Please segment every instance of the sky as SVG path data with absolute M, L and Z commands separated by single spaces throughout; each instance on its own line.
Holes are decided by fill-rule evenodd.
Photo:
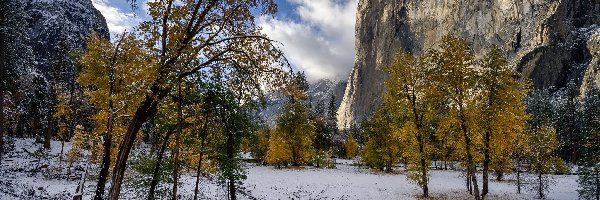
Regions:
M 321 79 L 346 80 L 353 66 L 355 53 L 354 43 L 356 10 L 359 0 L 274 0 L 278 5 L 278 12 L 273 16 L 264 16 L 258 17 L 256 23 L 261 27 L 266 35 L 280 43 L 280 47 L 291 64 L 296 71 L 305 71 L 310 82 Z M 148 17 L 146 13 L 145 4 L 148 0 L 137 0 L 139 9 L 133 10 L 127 0 L 92 0 L 93 4 L 105 17 L 112 35 L 129 30 Z

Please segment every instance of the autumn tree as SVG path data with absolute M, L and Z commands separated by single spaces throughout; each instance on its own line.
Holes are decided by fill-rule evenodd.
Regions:
M 554 156 L 554 152 L 559 146 L 555 129 L 550 126 L 546 123 L 542 123 L 539 127 L 531 127 L 526 137 L 527 144 L 524 152 L 528 163 L 528 169 L 536 174 L 536 179 L 533 190 L 537 193 L 539 198 L 544 198 L 546 193 L 549 188 L 549 181 L 547 175 L 555 168 L 557 161 L 561 159 Z
M 294 166 L 299 166 L 308 163 L 312 157 L 313 149 L 313 139 L 315 135 L 315 129 L 309 118 L 309 111 L 304 100 L 291 100 L 283 106 L 277 118 L 275 131 L 270 135 L 273 139 L 273 150 L 269 149 L 267 157 L 273 157 L 269 154 L 281 154 L 284 159 L 286 154 L 285 152 L 274 152 L 279 149 L 289 152 L 290 156 L 288 162 Z M 271 148 L 271 140 L 269 145 Z
M 88 51 L 80 58 L 81 72 L 78 83 L 89 88 L 85 93 L 91 103 L 98 112 L 92 117 L 98 124 L 92 134 L 96 135 L 94 139 L 102 142 L 102 163 L 94 199 L 103 199 L 104 189 L 115 150 L 116 145 L 120 143 L 120 140 L 115 141 L 115 133 L 123 134 L 126 130 L 125 123 L 134 112 L 134 108 L 141 104 L 141 98 L 149 87 L 148 81 L 155 78 L 152 59 L 142 43 L 134 34 L 124 33 L 113 43 L 95 34 L 90 37 L 87 43 Z
M 148 2 L 151 20 L 144 22 L 140 25 L 140 32 L 146 41 L 145 46 L 151 49 L 151 54 L 156 56 L 155 69 L 156 77 L 148 82 L 151 86 L 145 94 L 130 121 L 120 147 L 113 173 L 110 194 L 110 199 L 118 199 L 128 158 L 134 143 L 136 134 L 144 123 L 156 112 L 158 103 L 163 99 L 178 80 L 204 69 L 217 68 L 232 75 L 227 78 L 237 85 L 236 95 L 255 96 L 262 93 L 265 83 L 270 83 L 265 86 L 278 86 L 278 80 L 282 80 L 285 73 L 287 65 L 284 61 L 282 54 L 254 23 L 255 13 L 269 15 L 275 13 L 276 5 L 272 0 L 265 0 L 221 1 L 217 0 L 201 1 L 185 1 L 177 4 L 174 0 Z
M 428 173 L 431 160 L 431 125 L 432 111 L 430 94 L 431 86 L 428 81 L 427 62 L 427 58 L 416 58 L 410 53 L 400 52 L 395 55 L 395 59 L 394 63 L 386 68 L 389 77 L 385 82 L 387 89 L 384 95 L 384 100 L 398 116 L 391 123 L 399 127 L 399 139 L 403 141 L 403 145 L 406 149 L 404 156 L 408 165 L 407 167 L 410 172 L 409 178 L 417 183 L 423 191 L 423 196 L 428 198 L 429 194 L 428 183 L 429 177 Z
M 506 58 L 502 55 L 502 51 L 498 48 L 494 48 L 482 59 L 479 86 L 481 91 L 478 96 L 479 100 L 477 102 L 481 112 L 480 116 L 483 135 L 483 173 L 482 196 L 485 196 L 488 192 L 488 185 L 489 173 L 490 167 L 500 174 L 511 169 L 511 163 L 510 158 L 517 138 L 517 134 L 524 131 L 528 116 L 525 110 L 524 99 L 527 92 L 527 85 L 521 83 L 516 79 L 517 75 L 510 67 Z
M 390 172 L 392 171 L 392 165 L 396 164 L 401 160 L 402 148 L 399 137 L 394 137 L 396 127 L 390 125 L 390 123 L 394 118 L 388 106 L 384 103 L 371 117 L 362 123 L 361 127 L 363 136 L 367 141 L 361 152 L 361 161 L 371 168 L 383 171 Z
M 464 156 L 463 160 L 467 170 L 467 178 L 473 186 L 473 194 L 476 200 L 481 199 L 479 188 L 476 177 L 476 167 L 478 154 L 477 147 L 480 143 L 478 134 L 478 128 L 475 122 L 476 112 L 474 105 L 474 93 L 477 85 L 477 72 L 475 69 L 475 60 L 474 55 L 470 46 L 466 41 L 452 36 L 444 36 L 440 46 L 440 51 L 431 50 L 427 53 L 431 58 L 432 68 L 431 75 L 431 82 L 439 101 L 447 101 L 449 105 L 449 109 L 446 113 L 448 122 L 457 127 L 461 135 L 464 145 L 461 150 Z

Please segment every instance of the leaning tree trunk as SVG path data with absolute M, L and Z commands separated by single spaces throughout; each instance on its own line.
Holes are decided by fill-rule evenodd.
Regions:
M 115 119 L 115 110 L 113 102 L 112 97 L 115 91 L 115 85 L 116 71 L 114 65 L 109 70 L 109 98 L 108 111 L 109 113 L 107 121 L 107 129 L 104 135 L 103 149 L 103 153 L 104 153 L 100 172 L 95 194 L 94 200 L 102 200 L 105 188 L 105 184 L 107 179 L 111 162 L 111 157 L 112 139 L 113 123 Z M 113 64 L 114 62 L 114 56 L 113 58 Z
M 155 191 L 159 181 L 159 174 L 161 165 L 168 142 L 169 139 L 173 132 L 174 131 L 168 131 L 166 134 L 163 142 L 160 149 L 157 154 L 157 158 L 155 166 L 153 172 L 153 174 L 148 195 L 148 199 L 151 200 L 155 199 Z
M 165 92 L 159 88 L 158 83 L 156 83 L 150 88 L 151 94 L 146 95 L 143 102 L 141 103 L 133 117 L 124 136 L 123 141 L 120 146 L 115 165 L 113 169 L 112 182 L 110 192 L 110 200 L 117 200 L 120 194 L 120 191 L 123 180 L 128 158 L 135 141 L 136 135 L 143 123 L 147 121 L 148 118 L 156 112 L 159 99 L 163 98 L 166 92 Z

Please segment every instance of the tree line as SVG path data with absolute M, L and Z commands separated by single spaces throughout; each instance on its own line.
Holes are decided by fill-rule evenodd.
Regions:
M 438 48 L 429 49 L 419 56 L 404 52 L 396 52 L 394 62 L 384 70 L 390 75 L 385 82 L 386 89 L 381 107 L 352 134 L 364 139 L 359 144 L 361 150 L 361 161 L 369 167 L 383 171 L 391 171 L 398 163 L 406 167 L 408 178 L 420 187 L 424 197 L 429 196 L 429 172 L 433 166 L 446 169 L 449 162 L 453 169 L 456 163 L 465 170 L 467 191 L 477 199 L 483 199 L 489 192 L 489 181 L 492 171 L 500 181 L 505 173 L 517 173 L 517 185 L 519 194 L 523 185 L 522 172 L 528 171 L 536 175 L 534 190 L 541 199 L 547 193 L 549 181 L 547 174 L 563 174 L 570 173 L 565 161 L 580 165 L 580 198 L 597 198 L 600 187 L 597 166 L 599 153 L 596 149 L 599 114 L 597 87 L 593 84 L 583 97 L 573 92 L 578 90 L 572 81 L 565 89 L 553 92 L 557 95 L 552 98 L 548 89 L 532 90 L 529 81 L 520 77 L 512 68 L 501 50 L 494 48 L 477 60 L 469 43 L 457 37 L 444 36 Z M 481 191 L 476 176 L 480 171 L 482 176 Z

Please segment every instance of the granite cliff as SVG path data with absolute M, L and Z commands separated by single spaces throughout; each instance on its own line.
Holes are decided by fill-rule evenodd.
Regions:
M 394 51 L 403 50 L 418 54 L 429 48 L 435 47 L 444 35 L 452 34 L 464 38 L 471 43 L 476 55 L 482 55 L 495 45 L 501 48 L 510 59 L 513 67 L 525 78 L 532 78 L 535 88 L 564 87 L 568 81 L 574 81 L 581 86 L 583 91 L 590 84 L 600 84 L 600 1 L 596 0 L 463 0 L 441 1 L 401 0 L 359 0 L 356 20 L 356 53 L 355 64 L 350 76 L 343 100 L 338 111 L 338 122 L 340 128 L 348 127 L 353 123 L 361 121 L 373 113 L 380 103 L 384 88 L 383 81 L 386 76 L 382 69 L 392 61 Z

